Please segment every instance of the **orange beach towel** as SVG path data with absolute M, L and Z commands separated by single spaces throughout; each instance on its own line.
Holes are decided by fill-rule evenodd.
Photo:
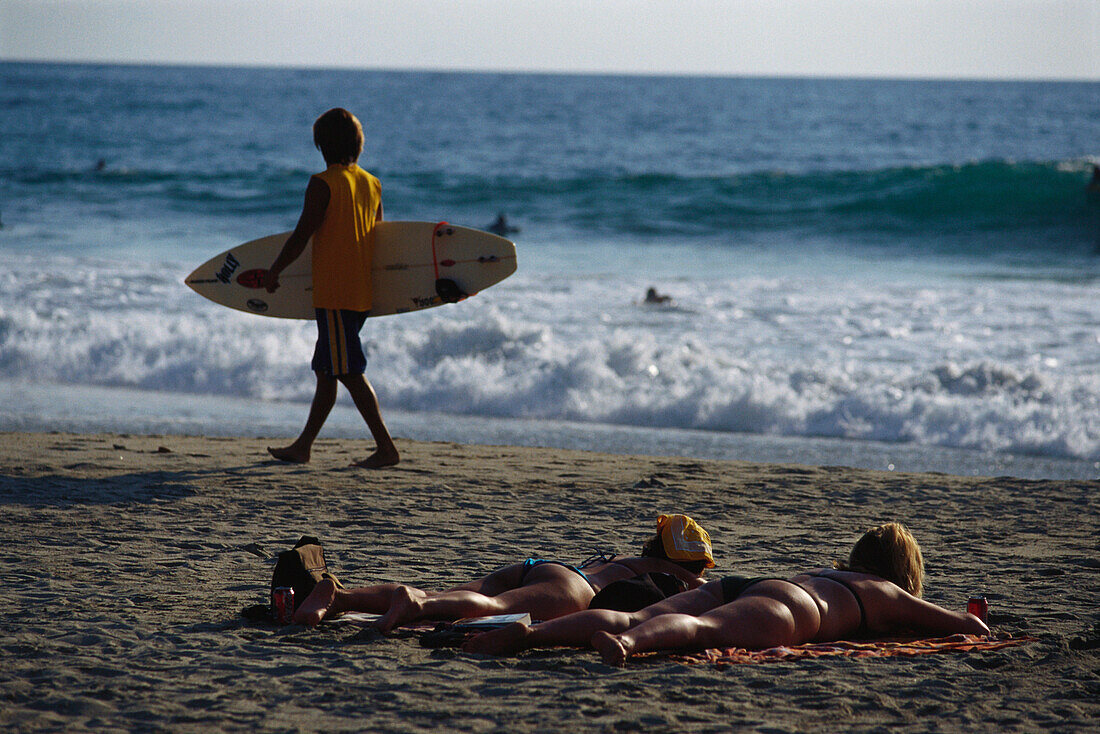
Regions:
M 711 649 L 688 655 L 673 655 L 672 659 L 689 664 L 711 663 L 719 665 L 789 661 L 807 658 L 836 657 L 873 657 L 914 656 L 934 653 L 987 651 L 1020 645 L 1037 639 L 1027 636 L 1014 637 L 1006 635 L 984 637 L 973 635 L 957 634 L 941 638 L 896 639 L 859 642 L 843 641 L 777 647 L 755 651 L 739 648 Z

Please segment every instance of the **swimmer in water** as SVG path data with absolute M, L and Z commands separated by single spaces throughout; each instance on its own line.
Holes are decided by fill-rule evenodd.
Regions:
M 671 302 L 671 297 L 663 294 L 659 294 L 654 287 L 650 287 L 647 291 L 645 299 L 645 303 L 650 304 L 666 304 Z
M 487 230 L 499 236 L 505 236 L 509 234 L 515 233 L 520 231 L 518 227 L 514 227 L 509 224 L 505 213 L 501 212 L 493 223 L 487 227 Z

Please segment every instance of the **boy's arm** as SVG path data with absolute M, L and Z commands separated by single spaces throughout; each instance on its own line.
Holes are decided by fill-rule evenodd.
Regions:
M 322 223 L 330 198 L 330 191 L 327 184 L 318 178 L 311 177 L 305 193 L 303 209 L 295 229 L 291 234 L 273 264 L 265 273 L 262 285 L 268 292 L 274 292 L 279 286 L 278 275 L 301 255 L 310 238 Z

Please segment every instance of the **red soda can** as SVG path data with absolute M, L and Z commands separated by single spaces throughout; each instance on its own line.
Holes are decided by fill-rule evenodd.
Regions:
M 967 608 L 967 612 L 979 618 L 984 624 L 987 620 L 988 610 L 988 603 L 985 596 L 972 596 L 968 599 Z
M 278 587 L 272 590 L 272 598 L 271 605 L 273 615 L 277 623 L 287 625 L 292 623 L 295 609 L 294 602 L 294 591 L 292 587 Z

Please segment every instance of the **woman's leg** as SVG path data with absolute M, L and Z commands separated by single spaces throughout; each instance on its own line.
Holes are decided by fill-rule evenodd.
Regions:
M 388 612 L 375 623 L 382 632 L 419 619 L 450 619 L 524 612 L 550 619 L 585 609 L 593 596 L 591 586 L 577 573 L 557 564 L 543 564 L 530 569 L 525 577 L 515 576 L 517 582 L 522 581 L 522 586 L 491 594 L 494 585 L 476 581 L 484 591 L 475 591 L 467 586 L 431 594 L 407 587 L 400 587 L 394 592 Z M 501 570 L 505 577 L 517 566 Z
M 598 651 L 606 663 L 621 666 L 629 656 L 638 652 L 667 649 L 704 649 L 723 645 L 721 618 L 715 615 L 699 617 L 682 614 L 667 614 L 654 618 L 616 636 L 604 631 L 596 632 L 591 639 L 591 645 Z
M 467 642 L 462 648 L 468 652 L 495 655 L 514 654 L 528 648 L 564 646 L 587 647 L 596 631 L 623 632 L 649 619 L 663 614 L 678 613 L 700 615 L 722 604 L 720 582 L 711 582 L 694 590 L 680 593 L 633 613 L 628 613 L 602 609 L 588 609 L 530 626 L 519 623 L 478 635 Z
M 477 610 L 489 608 L 495 603 L 487 599 L 518 587 L 522 581 L 522 564 L 512 564 L 481 578 L 442 592 L 424 590 L 407 585 L 393 583 L 379 584 L 351 589 L 340 589 L 327 579 L 318 584 L 295 613 L 295 623 L 315 625 L 328 616 L 351 611 L 387 615 L 392 619 L 379 620 L 375 623 L 387 630 L 416 618 L 427 618 L 433 613 L 442 614 L 441 619 L 453 619 L 465 616 L 480 616 L 497 612 Z M 444 596 L 445 602 L 417 617 L 417 608 L 424 600 Z M 452 616 L 446 602 L 465 603 L 461 608 L 462 613 Z M 454 593 L 464 591 L 469 594 Z
M 500 568 L 485 576 L 447 589 L 447 591 L 465 590 L 478 592 L 487 596 L 494 596 L 519 587 L 523 584 L 524 578 L 523 563 L 518 563 Z
M 514 654 L 526 649 L 541 647 L 583 647 L 587 645 L 594 632 L 599 630 L 624 631 L 630 628 L 631 614 L 612 610 L 597 609 L 579 611 L 533 625 L 516 622 L 501 628 L 476 635 L 462 646 L 465 652 L 500 656 Z
M 399 584 L 380 584 L 352 589 L 339 589 L 332 580 L 327 578 L 320 581 L 294 613 L 294 623 L 313 626 L 319 624 L 324 618 L 344 612 L 364 612 L 378 614 L 385 613 L 389 608 L 391 599 Z
M 820 626 L 820 613 L 814 600 L 800 587 L 781 581 L 766 581 L 754 586 L 752 590 L 734 601 L 699 616 L 687 614 L 667 614 L 656 616 L 617 636 L 602 631 L 594 634 L 591 642 L 607 663 L 621 665 L 631 655 L 638 652 L 672 649 L 700 650 L 715 647 L 741 647 L 749 649 L 763 649 L 779 645 L 801 644 L 813 638 Z

